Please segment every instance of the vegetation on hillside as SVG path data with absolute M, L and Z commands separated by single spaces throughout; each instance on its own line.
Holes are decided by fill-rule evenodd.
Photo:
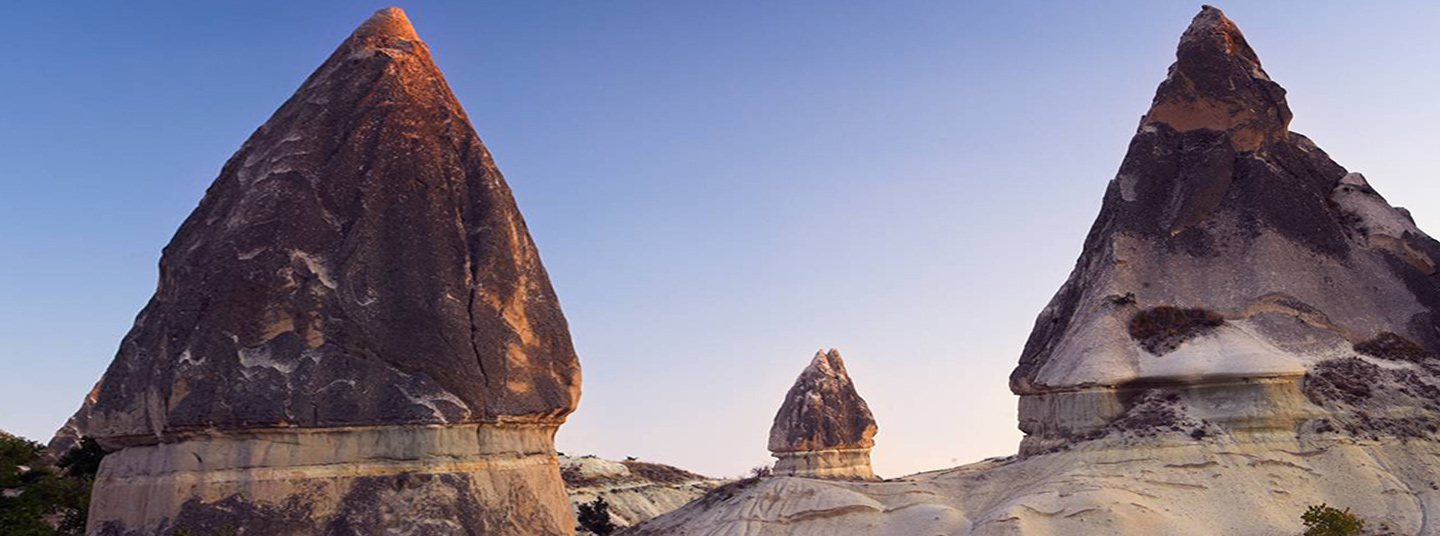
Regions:
M 84 534 L 91 489 L 103 452 L 93 439 L 86 437 L 52 466 L 46 459 L 43 444 L 0 433 L 0 536 L 78 536 Z
M 610 507 L 603 497 L 597 497 L 594 501 L 578 505 L 578 520 L 582 529 L 600 536 L 606 536 L 616 531 L 618 527 L 612 523 L 608 509 Z
M 1362 533 L 1365 523 L 1347 509 L 1342 511 L 1324 504 L 1310 506 L 1302 516 L 1302 521 L 1306 529 L 1303 536 L 1356 536 Z

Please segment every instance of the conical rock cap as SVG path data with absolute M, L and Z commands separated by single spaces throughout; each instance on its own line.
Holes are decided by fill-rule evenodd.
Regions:
M 874 444 L 873 438 L 879 428 L 865 400 L 858 394 L 838 350 L 819 351 L 793 384 L 774 420 L 769 437 L 769 449 L 773 452 L 799 452 L 835 449 L 871 448 Z
M 83 427 L 100 437 L 151 437 L 194 430 L 512 421 L 557 423 L 574 409 L 579 393 L 579 369 L 564 317 L 540 258 L 507 184 L 403 11 L 390 7 L 362 23 L 225 165 L 201 202 L 163 251 L 158 290 L 139 316 L 102 381 Z

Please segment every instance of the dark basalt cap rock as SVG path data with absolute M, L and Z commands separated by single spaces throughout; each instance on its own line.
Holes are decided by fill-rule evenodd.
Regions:
M 1408 213 L 1390 206 L 1360 174 L 1348 172 L 1305 136 L 1287 130 L 1292 116 L 1282 88 L 1270 79 L 1241 32 L 1221 11 L 1206 5 L 1181 37 L 1176 58 L 1132 140 L 1118 174 L 1110 183 L 1073 273 L 1039 317 L 1011 379 L 1012 391 L 1024 395 L 1166 377 L 1287 374 L 1325 352 L 1340 352 L 1385 332 L 1395 333 L 1433 354 L 1440 350 L 1440 245 L 1416 228 Z M 1211 364 L 1199 358 L 1187 364 L 1184 352 L 1158 360 L 1125 332 L 1136 312 L 1159 307 L 1198 310 L 1224 324 L 1199 342 L 1219 345 L 1213 355 L 1231 356 Z
M 868 449 L 874 445 L 873 438 L 879 428 L 867 404 L 857 393 L 838 350 L 819 351 L 788 392 L 771 428 L 768 447 L 771 452 L 799 452 L 835 449 Z
M 193 430 L 507 421 L 558 423 L 576 407 L 581 375 L 564 316 L 510 189 L 403 11 L 390 7 L 364 22 L 237 151 L 162 253 L 158 289 L 123 342 L 86 412 L 85 433 L 105 438 L 139 438 Z
M 1182 37 L 1177 52 L 1177 62 L 1170 67 L 1169 76 L 1160 86 L 1143 124 L 1163 123 L 1179 131 L 1206 129 L 1230 133 L 1230 144 L 1237 150 L 1254 150 L 1266 140 L 1285 136 L 1291 117 L 1283 88 L 1269 79 L 1261 67 L 1259 59 L 1237 27 L 1217 8 L 1205 5 Z

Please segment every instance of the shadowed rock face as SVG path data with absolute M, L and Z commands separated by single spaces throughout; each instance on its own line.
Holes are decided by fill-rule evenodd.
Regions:
M 1391 207 L 1358 173 L 1349 173 L 1304 136 L 1287 130 L 1291 117 L 1283 88 L 1271 81 L 1237 27 L 1217 9 L 1206 6 L 1183 35 L 1176 57 L 1109 188 L 1074 272 L 1039 318 L 1011 379 L 1011 389 L 1021 396 L 1021 426 L 1031 447 L 1093 436 L 1109 421 L 1130 410 L 1148 389 L 1201 389 L 1211 401 L 1230 396 L 1250 400 L 1239 410 L 1188 398 L 1179 404 L 1194 410 L 1197 422 L 1285 430 L 1322 412 L 1299 395 L 1297 382 L 1319 362 L 1355 356 L 1355 347 L 1388 333 L 1433 355 L 1440 347 L 1440 280 L 1435 272 L 1440 246 L 1418 229 L 1405 211 Z M 1145 325 L 1172 343 L 1146 344 L 1131 337 L 1137 324 L 1167 310 L 1209 320 L 1203 330 Z M 1219 384 L 1257 378 L 1268 384 L 1223 387 Z M 1279 402 L 1271 387 L 1285 393 Z
M 571 528 L 550 440 L 579 397 L 580 371 L 561 309 L 510 190 L 402 10 L 381 10 L 357 29 L 234 155 L 163 252 L 157 292 L 138 317 L 99 386 L 62 434 L 89 433 L 117 452 L 100 477 L 92 525 L 145 532 L 178 519 L 202 525 L 241 520 L 205 518 L 223 512 L 305 511 L 302 526 L 286 533 L 372 533 L 398 523 L 348 515 L 347 524 L 326 523 L 334 508 L 365 509 L 364 498 L 386 496 L 412 510 L 485 521 L 469 528 L 487 534 L 530 534 Z M 456 444 L 473 446 L 430 459 Z M 456 432 L 470 439 L 457 443 L 446 437 Z M 185 475 L 208 472 L 202 483 Z
M 769 438 L 769 449 L 778 459 L 775 469 L 778 473 L 804 476 L 873 477 L 870 467 L 869 456 L 877 426 L 870 409 L 857 392 L 838 350 L 819 351 L 787 393 L 786 398 L 774 420 Z

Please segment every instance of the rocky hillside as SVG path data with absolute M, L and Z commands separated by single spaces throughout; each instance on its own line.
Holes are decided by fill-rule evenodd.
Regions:
M 1172 65 L 1106 194 L 1074 272 L 1039 318 L 1009 384 L 1020 400 L 1019 426 L 1026 434 L 1017 456 L 877 483 L 775 477 L 738 482 L 631 530 L 630 536 L 818 536 L 1147 534 L 1152 535 L 1297 535 L 1306 506 L 1326 503 L 1354 510 L 1377 533 L 1440 535 L 1440 358 L 1440 245 L 1418 229 L 1406 211 L 1393 207 L 1360 175 L 1340 167 L 1310 139 L 1289 130 L 1291 115 L 1282 87 L 1270 79 L 1239 29 L 1219 10 L 1206 5 L 1183 34 Z
M 722 480 L 706 477 L 667 465 L 634 460 L 614 461 L 591 456 L 574 457 L 560 456 L 561 471 L 573 508 L 602 496 L 608 504 L 612 522 L 621 527 L 628 527 L 680 507 L 726 482 Z

